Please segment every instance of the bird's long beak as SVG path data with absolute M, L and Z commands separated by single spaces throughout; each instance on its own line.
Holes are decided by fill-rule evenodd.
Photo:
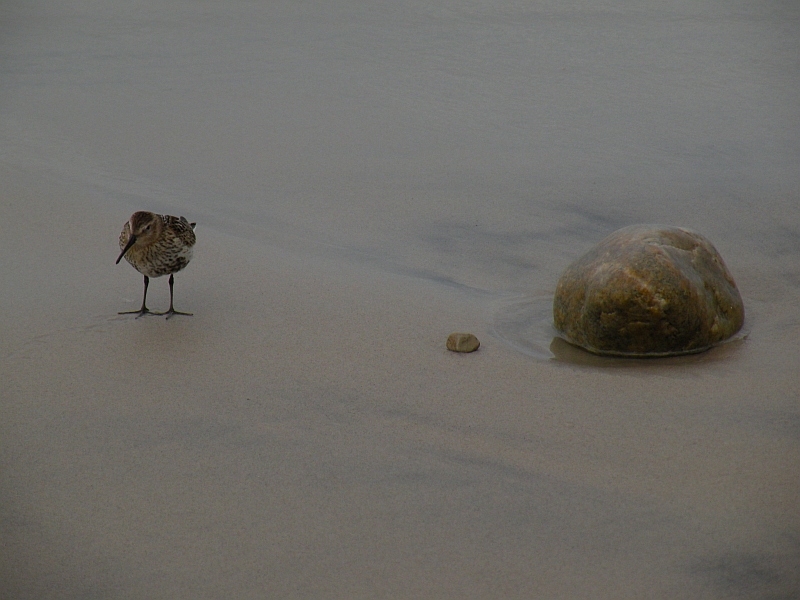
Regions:
M 115 264 L 118 264 L 125 254 L 129 249 L 136 241 L 136 237 L 135 235 L 131 235 L 126 245 L 117 259 Z

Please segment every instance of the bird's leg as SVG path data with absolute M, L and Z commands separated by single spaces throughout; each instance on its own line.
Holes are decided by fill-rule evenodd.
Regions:
M 150 311 L 146 306 L 146 297 L 147 291 L 149 284 L 149 277 L 145 275 L 144 278 L 144 289 L 142 306 L 139 310 L 118 312 L 118 314 L 137 314 L 137 318 L 138 318 L 145 314 L 158 314 Z
M 170 306 L 168 311 L 164 313 L 159 313 L 166 315 L 167 320 L 173 315 L 177 314 L 189 316 L 193 316 L 193 313 L 182 312 L 174 310 L 173 305 L 173 297 L 174 275 L 170 274 L 169 282 L 170 294 Z

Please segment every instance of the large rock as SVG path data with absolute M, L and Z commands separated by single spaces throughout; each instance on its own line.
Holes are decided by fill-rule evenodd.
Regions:
M 740 294 L 720 255 L 709 241 L 698 233 L 682 228 L 645 225 L 636 225 L 617 230 L 567 268 L 558 282 L 553 307 L 555 327 L 567 341 L 598 354 L 629 356 L 661 356 L 700 352 L 736 333 L 744 322 L 744 309 Z

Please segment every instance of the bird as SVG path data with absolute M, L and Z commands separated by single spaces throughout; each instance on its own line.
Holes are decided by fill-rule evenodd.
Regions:
M 116 264 L 123 258 L 144 276 L 144 293 L 141 309 L 133 311 L 123 311 L 118 314 L 137 314 L 136 319 L 146 314 L 165 315 L 167 319 L 176 314 L 192 316 L 192 313 L 181 312 L 174 309 L 173 298 L 174 274 L 186 267 L 192 257 L 196 238 L 194 231 L 196 223 L 189 223 L 185 217 L 157 214 L 145 211 L 139 211 L 134 213 L 124 225 L 119 237 L 119 245 L 121 252 L 117 259 Z M 150 277 L 158 277 L 169 274 L 170 304 L 167 312 L 152 312 L 146 306 L 146 298 Z

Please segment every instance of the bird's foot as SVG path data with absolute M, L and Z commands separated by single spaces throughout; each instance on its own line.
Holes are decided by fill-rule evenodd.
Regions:
M 151 314 L 164 315 L 168 320 L 171 316 L 176 315 L 193 316 L 193 313 L 183 312 L 175 310 L 171 307 L 168 311 L 161 313 L 153 313 Z
M 159 315 L 165 313 L 159 313 L 151 311 L 145 307 L 140 308 L 142 309 L 131 311 L 126 311 L 118 312 L 119 315 L 130 314 L 134 314 L 138 315 L 135 318 L 137 319 L 144 315 Z

